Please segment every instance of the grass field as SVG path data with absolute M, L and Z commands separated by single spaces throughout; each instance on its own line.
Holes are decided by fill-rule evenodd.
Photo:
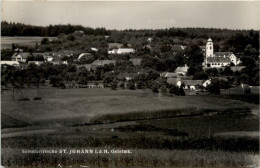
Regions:
M 28 88 L 15 91 L 14 101 L 11 90 L 3 90 L 1 106 L 2 122 L 2 163 L 7 166 L 14 167 L 53 167 L 62 162 L 63 166 L 76 165 L 85 165 L 93 167 L 142 167 L 147 166 L 174 167 L 244 167 L 257 165 L 259 156 L 258 152 L 259 136 L 250 136 L 259 131 L 259 123 L 258 116 L 247 112 L 243 109 L 259 109 L 258 105 L 237 100 L 203 96 L 161 97 L 148 90 L 119 90 L 113 91 L 109 89 L 69 89 L 45 88 L 38 89 Z M 66 155 L 36 154 L 22 154 L 21 149 L 45 149 L 48 148 L 56 149 L 65 148 L 71 149 L 86 148 L 109 148 L 132 149 L 134 154 L 124 155 L 85 155 L 79 154 L 71 156 Z M 17 101 L 21 98 L 29 98 L 31 101 Z M 40 96 L 42 100 L 33 100 L 35 96 Z M 109 118 L 110 122 L 102 122 L 94 123 L 90 121 L 107 121 Z M 236 135 L 243 132 L 245 136 L 236 136 Z
M 51 123 L 69 125 L 84 123 L 90 122 L 91 118 L 104 115 L 132 113 L 140 113 L 168 110 L 168 111 L 182 109 L 194 109 L 199 110 L 203 109 L 218 110 L 224 110 L 234 108 L 240 109 L 245 108 L 255 108 L 256 105 L 234 100 L 222 99 L 213 97 L 199 96 L 169 97 L 158 97 L 158 95 L 153 93 L 149 90 L 137 90 L 133 91 L 129 90 L 121 90 L 113 91 L 109 89 L 68 89 L 64 90 L 55 88 L 51 88 L 47 89 L 29 89 L 17 90 L 15 93 L 15 101 L 12 100 L 12 93 L 9 89 L 2 94 L 2 113 L 14 118 L 33 125 L 46 124 L 46 120 L 51 126 Z M 23 97 L 30 98 L 31 101 L 17 101 L 18 99 Z M 41 96 L 43 100 L 35 101 L 32 99 L 37 96 Z
M 39 45 L 41 41 L 44 37 L 25 36 L 21 37 L 15 37 L 1 36 L 1 48 L 4 49 L 8 48 L 11 49 L 12 47 L 13 42 L 15 44 L 26 46 L 35 46 L 35 45 L 37 41 Z M 54 38 L 52 37 L 47 37 L 50 38 Z

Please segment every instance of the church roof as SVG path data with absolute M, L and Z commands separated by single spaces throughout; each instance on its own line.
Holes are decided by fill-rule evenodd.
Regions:
M 207 62 L 210 62 L 208 63 L 212 62 L 223 63 L 227 63 L 231 62 L 230 58 L 228 57 L 219 56 L 215 56 L 213 57 L 209 57 L 207 58 Z
M 217 56 L 229 56 L 234 53 L 232 52 L 215 52 L 214 55 Z
M 209 37 L 208 42 L 212 42 L 212 39 L 210 38 Z

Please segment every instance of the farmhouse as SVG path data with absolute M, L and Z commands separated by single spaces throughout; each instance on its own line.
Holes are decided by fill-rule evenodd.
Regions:
M 238 58 L 231 52 L 215 52 L 214 54 L 213 43 L 211 38 L 209 38 L 206 45 L 206 55 L 204 63 L 207 67 L 221 67 L 230 66 L 232 62 L 234 65 L 238 65 L 241 62 L 239 58 Z
M 11 56 L 12 60 L 12 61 L 16 61 L 22 63 L 26 62 L 27 58 L 30 54 L 29 52 L 23 52 L 19 53 L 14 53 L 12 57 Z
M 19 62 L 17 61 L 0 61 L 0 62 L 2 66 L 6 65 L 13 66 L 19 66 Z

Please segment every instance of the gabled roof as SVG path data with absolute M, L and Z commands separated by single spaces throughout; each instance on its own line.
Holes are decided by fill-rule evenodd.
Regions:
M 217 56 L 229 56 L 234 53 L 232 52 L 215 52 L 214 55 Z
M 216 56 L 214 57 L 209 57 L 207 58 L 207 62 L 212 63 L 216 63 L 214 62 L 219 63 L 230 63 L 231 62 L 230 57 Z
M 201 85 L 203 84 L 203 80 L 183 80 L 181 81 L 185 86 L 189 86 L 188 85 L 190 86 Z
M 183 67 L 177 67 L 175 71 L 175 73 L 187 73 L 189 67 L 185 66 Z
M 14 53 L 12 57 L 10 58 L 15 58 L 19 55 L 23 57 L 25 59 L 31 54 L 28 52 L 22 52 L 20 53 Z

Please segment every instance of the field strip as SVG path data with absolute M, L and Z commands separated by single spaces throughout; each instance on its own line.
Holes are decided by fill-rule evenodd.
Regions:
M 8 133 L 1 134 L 1 138 L 10 138 L 15 137 L 28 136 L 38 134 L 46 134 L 53 133 L 57 131 L 57 129 L 44 129 L 40 130 L 31 130 L 23 131 Z

